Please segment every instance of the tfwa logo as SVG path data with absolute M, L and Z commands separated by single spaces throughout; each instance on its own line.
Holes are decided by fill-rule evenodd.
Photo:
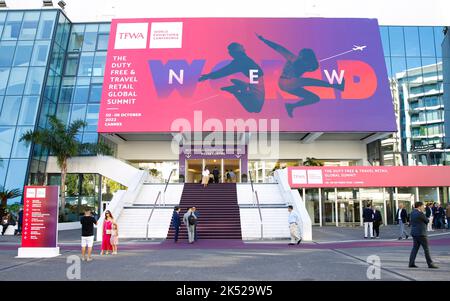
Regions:
M 146 49 L 148 32 L 149 27 L 149 23 L 118 23 L 117 26 L 115 42 L 114 49 Z

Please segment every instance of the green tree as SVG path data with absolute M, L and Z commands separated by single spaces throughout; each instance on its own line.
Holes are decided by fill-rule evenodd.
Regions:
M 34 131 L 28 131 L 21 136 L 20 141 L 24 141 L 28 143 L 34 143 L 49 151 L 51 155 L 55 156 L 57 159 L 57 163 L 61 171 L 61 211 L 64 215 L 65 201 L 65 188 L 68 160 L 75 156 L 88 153 L 109 155 L 113 152 L 107 144 L 99 143 L 82 143 L 77 140 L 77 136 L 80 130 L 87 126 L 86 122 L 81 120 L 77 120 L 66 126 L 63 122 L 53 115 L 48 117 L 49 124 L 48 128 Z
M 13 189 L 9 190 L 4 188 L 5 187 L 0 186 L 0 197 L 1 203 L 0 214 L 2 217 L 7 206 L 7 203 L 8 199 L 13 199 L 22 195 L 22 191 L 19 189 Z
M 322 161 L 318 160 L 315 158 L 311 157 L 307 157 L 303 165 L 306 166 L 322 166 L 325 164 Z

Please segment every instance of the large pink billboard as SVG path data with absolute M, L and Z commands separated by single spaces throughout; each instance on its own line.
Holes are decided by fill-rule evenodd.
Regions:
M 224 124 L 231 120 L 255 120 L 259 126 L 261 121 L 278 120 L 280 132 L 392 132 L 397 130 L 377 20 L 371 19 L 336 19 L 314 18 L 295 19 L 261 18 L 191 18 L 187 19 L 120 19 L 112 21 L 106 66 L 98 130 L 103 133 L 120 132 L 153 132 L 210 131 L 215 129 L 208 120 L 220 121 L 225 126 L 219 130 L 228 131 Z
M 336 167 L 302 167 L 288 167 L 288 179 L 291 188 L 317 188 L 354 187 L 352 188 L 365 187 L 446 187 L 450 186 L 450 166 L 358 166 Z

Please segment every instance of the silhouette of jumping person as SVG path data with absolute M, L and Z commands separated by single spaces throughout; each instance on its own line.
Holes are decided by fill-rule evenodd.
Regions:
M 293 111 L 296 107 L 309 105 L 319 102 L 320 100 L 319 96 L 303 88 L 306 86 L 325 87 L 331 87 L 343 91 L 345 84 L 345 79 L 343 79 L 341 83 L 331 84 L 329 82 L 317 79 L 302 77 L 305 72 L 311 72 L 317 70 L 319 66 L 319 63 L 312 49 L 305 48 L 300 50 L 298 56 L 294 54 L 284 47 L 266 39 L 262 36 L 257 34 L 257 37 L 267 45 L 279 53 L 287 60 L 283 68 L 282 74 L 279 79 L 279 86 L 281 90 L 304 99 L 294 103 L 286 103 L 285 105 L 287 112 L 290 117 L 293 117 Z
M 263 77 L 263 72 L 260 66 L 255 63 L 245 52 L 244 47 L 240 44 L 234 42 L 228 45 L 228 51 L 233 60 L 227 65 L 218 70 L 202 75 L 199 79 L 199 81 L 222 78 L 237 73 L 241 73 L 250 78 L 251 74 L 254 83 L 249 83 L 236 79 L 229 80 L 234 84 L 230 86 L 222 87 L 221 90 L 226 91 L 234 95 L 244 108 L 249 112 L 257 113 L 261 111 L 264 103 L 265 93 Z

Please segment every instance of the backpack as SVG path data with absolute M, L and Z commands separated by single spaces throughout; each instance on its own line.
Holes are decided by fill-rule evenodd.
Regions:
M 189 225 L 195 225 L 196 223 L 196 219 L 194 215 L 193 214 L 192 212 L 188 217 L 188 221 Z

